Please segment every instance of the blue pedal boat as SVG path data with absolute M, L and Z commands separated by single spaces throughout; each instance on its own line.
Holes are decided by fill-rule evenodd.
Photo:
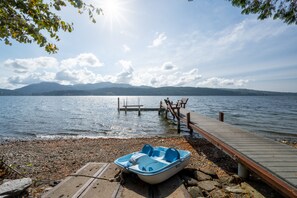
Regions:
M 148 144 L 143 146 L 141 151 L 128 154 L 121 157 L 115 160 L 114 163 L 125 170 L 137 174 L 140 179 L 147 183 L 151 184 L 155 184 L 160 183 L 166 180 L 170 177 L 174 175 L 185 167 L 189 162 L 191 153 L 186 150 L 181 150 L 173 148 L 161 147 L 153 147 Z

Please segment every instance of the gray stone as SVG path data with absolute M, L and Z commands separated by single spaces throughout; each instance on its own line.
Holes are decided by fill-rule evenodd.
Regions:
M 226 187 L 226 191 L 229 192 L 235 193 L 239 193 L 242 194 L 247 192 L 239 186 L 241 185 L 235 185 L 237 186 Z
M 207 191 L 211 191 L 215 189 L 215 188 L 220 186 L 220 184 L 216 181 L 211 181 L 208 180 L 204 181 L 198 182 L 198 186 L 203 189 Z
M 230 197 L 221 189 L 217 190 L 214 190 L 210 192 L 210 197 L 215 198 L 225 198 Z
M 29 178 L 24 178 L 22 179 L 13 180 L 3 183 L 0 187 L 0 197 L 12 197 L 16 196 L 25 190 L 32 184 L 32 180 Z
M 198 186 L 198 181 L 197 180 L 185 175 L 183 175 L 182 178 L 185 182 L 185 185 L 188 186 Z
M 197 186 L 195 187 L 190 187 L 189 186 L 188 191 L 192 198 L 203 197 L 204 197 L 202 192 L 200 188 Z
M 235 184 L 240 184 L 242 182 L 242 178 L 237 175 L 233 174 L 235 175 L 233 175 L 228 179 L 228 183 Z
M 244 182 L 240 184 L 243 189 L 244 189 L 246 193 L 248 193 L 250 197 L 259 198 L 265 198 L 263 195 L 254 188 L 247 183 L 245 182 Z
M 217 175 L 214 169 L 208 168 L 202 167 L 204 168 L 199 168 L 200 171 L 206 174 L 216 178 L 217 176 Z
M 194 172 L 194 178 L 198 180 L 199 181 L 210 180 L 213 178 L 211 176 L 206 174 L 202 172 L 197 170 L 197 171 Z

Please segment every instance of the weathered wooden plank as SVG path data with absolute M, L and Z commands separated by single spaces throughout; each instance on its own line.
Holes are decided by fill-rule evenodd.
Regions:
M 157 185 L 154 193 L 154 197 L 159 198 L 167 197 L 170 198 L 189 198 L 191 197 L 183 184 L 179 176 L 176 175 L 161 183 Z
M 276 174 L 283 178 L 287 179 L 292 178 L 297 178 L 297 172 L 293 171 L 290 171 L 286 172 L 275 172 L 275 174 Z
M 281 150 L 292 151 L 296 153 L 297 155 L 297 149 L 293 149 L 285 147 L 282 147 L 282 145 L 267 145 L 261 146 L 263 145 L 246 146 L 243 145 L 229 144 L 233 147 L 237 149 L 237 148 L 242 150 L 245 149 L 251 149 L 256 150 L 261 149 L 261 150 L 265 149 L 267 150 L 272 149 L 276 151 Z
M 236 147 L 244 149 L 249 149 L 253 148 L 255 149 L 260 148 L 258 149 L 267 148 L 272 149 L 276 151 L 279 150 L 284 150 L 296 153 L 297 155 L 297 149 L 293 148 L 280 145 L 270 145 L 266 144 L 262 145 L 246 145 L 234 144 L 230 144 L 232 147 Z
M 244 154 L 250 156 L 256 156 L 258 155 L 265 156 L 265 155 L 274 157 L 281 156 L 279 157 L 289 156 L 297 158 L 297 153 L 295 152 L 291 152 L 287 150 L 278 150 L 270 149 L 272 150 L 260 149 L 254 149 L 256 150 L 248 149 L 237 149 L 240 151 Z
M 79 197 L 88 198 L 95 198 L 99 197 L 106 198 L 114 197 L 117 193 L 118 190 L 120 186 L 119 182 L 114 181 L 115 176 L 119 174 L 119 169 L 116 165 L 112 164 L 108 164 L 107 168 L 97 176 L 100 179 L 95 179 L 92 183 L 92 184 L 88 186 L 85 190 Z
M 295 162 L 297 161 L 296 158 L 278 158 L 264 157 L 258 156 L 254 156 L 250 159 L 258 163 L 267 162 Z
M 282 166 L 278 167 L 271 167 L 267 166 L 267 168 L 277 173 L 280 172 L 293 172 L 297 173 L 297 167 L 286 167 Z
M 95 176 L 104 170 L 104 168 L 108 165 L 105 163 L 93 163 L 93 162 L 87 164 L 72 175 L 82 175 L 80 176 L 69 176 L 58 185 L 50 191 L 42 196 L 44 198 L 54 198 L 67 197 L 71 197 L 75 195 L 77 193 L 82 190 L 86 187 L 85 184 L 90 184 L 94 179 L 91 177 Z
M 296 153 L 292 151 L 282 150 L 265 150 L 265 153 L 263 152 L 258 151 L 260 150 L 252 150 L 248 151 L 242 151 L 243 154 L 248 155 L 261 155 L 265 154 L 264 155 L 269 154 L 284 155 L 294 155 L 292 156 L 296 155 L 295 156 L 297 155 Z
M 257 153 L 259 154 L 252 154 L 246 155 L 250 158 L 256 159 L 260 158 L 264 158 L 279 159 L 293 159 L 297 160 L 297 156 L 295 155 L 286 155 L 270 154 L 264 154 L 266 153 L 261 154 Z
M 288 178 L 287 181 L 288 181 L 296 187 L 297 187 L 297 178 Z
M 297 168 L 297 160 L 294 162 L 286 162 L 282 161 L 278 162 L 259 162 L 259 164 L 263 165 L 265 168 L 265 166 L 270 167 L 277 167 L 281 166 L 290 167 L 294 167 L 296 166 Z

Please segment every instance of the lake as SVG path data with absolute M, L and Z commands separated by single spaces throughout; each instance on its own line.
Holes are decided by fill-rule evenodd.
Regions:
M 163 116 L 158 116 L 158 112 L 142 112 L 140 117 L 137 112 L 118 113 L 117 108 L 117 96 L 2 96 L 0 99 L 0 140 L 9 140 L 48 139 L 69 137 L 73 138 L 88 137 L 93 138 L 104 137 L 121 138 L 177 135 L 176 123 L 167 121 Z M 217 118 L 220 111 L 225 113 L 225 122 L 235 125 L 235 126 L 263 136 L 274 137 L 297 137 L 297 96 L 190 96 L 188 101 L 187 108 L 191 110 L 210 117 Z M 130 96 L 125 97 L 121 97 L 121 106 L 125 100 L 130 104 L 142 104 L 146 107 L 158 107 L 161 100 L 165 98 L 164 96 L 142 96 L 138 97 Z M 171 100 L 176 101 L 181 97 L 170 97 Z M 182 134 L 187 134 L 187 130 L 184 126 Z

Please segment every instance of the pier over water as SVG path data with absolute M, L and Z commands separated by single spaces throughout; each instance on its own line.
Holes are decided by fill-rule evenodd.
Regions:
M 220 112 L 220 120 L 218 120 L 201 115 L 195 112 L 192 112 L 181 106 L 175 105 L 169 100 L 165 99 L 165 103 L 162 103 L 162 106 L 165 110 L 166 118 L 169 111 L 172 114 L 173 118 L 176 118 L 178 123 L 178 129 L 180 126 L 180 122 L 184 122 L 190 130 L 190 132 L 197 132 L 214 145 L 226 153 L 238 162 L 238 174 L 242 177 L 248 177 L 249 171 L 253 172 L 263 179 L 267 183 L 287 197 L 297 197 L 297 149 L 264 137 L 258 136 L 247 131 L 235 127 L 229 124 L 223 122 L 224 118 L 224 114 Z

